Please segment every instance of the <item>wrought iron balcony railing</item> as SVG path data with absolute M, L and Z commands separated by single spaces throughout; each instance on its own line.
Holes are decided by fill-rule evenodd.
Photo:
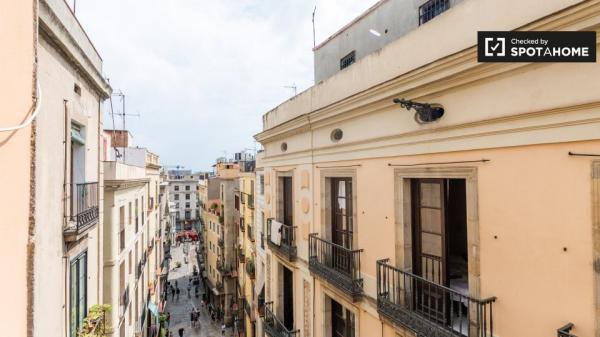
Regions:
M 453 337 L 457 336 L 480 337 L 493 337 L 493 321 L 492 306 L 497 297 L 478 299 L 463 294 L 459 292 L 416 275 L 401 270 L 387 264 L 388 259 L 377 261 L 377 291 L 378 313 L 397 324 L 406 327 L 420 335 L 435 337 Z
M 89 183 L 76 184 L 74 194 L 72 200 L 72 205 L 71 220 L 75 222 L 75 228 L 66 229 L 71 231 L 75 231 L 79 234 L 98 222 L 99 215 L 98 200 L 98 182 L 91 182 Z
M 577 337 L 577 336 L 571 333 L 572 329 L 574 328 L 574 324 L 573 323 L 569 323 L 565 325 L 557 330 L 557 337 Z
M 272 223 L 273 219 L 267 219 L 267 243 L 271 250 L 272 250 L 287 258 L 288 261 L 295 261 L 297 254 L 297 249 L 295 237 L 295 226 L 290 226 L 283 224 L 280 228 L 280 240 L 279 244 L 272 241 Z
M 273 337 L 296 337 L 300 336 L 300 330 L 288 330 L 283 323 L 276 316 L 273 311 L 273 302 L 269 302 L 265 304 L 264 327 L 264 329 L 267 335 Z
M 363 282 L 360 271 L 360 257 L 362 249 L 353 250 L 320 238 L 314 233 L 309 235 L 309 270 L 342 290 L 356 301 L 362 295 L 363 291 Z

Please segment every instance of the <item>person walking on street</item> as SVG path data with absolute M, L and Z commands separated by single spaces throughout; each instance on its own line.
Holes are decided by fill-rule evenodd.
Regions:
M 225 324 L 222 324 L 221 329 L 221 336 L 224 336 L 225 335 L 225 331 L 226 327 Z
M 191 285 L 192 284 L 188 283 L 187 288 L 187 294 L 188 298 L 192 298 L 190 297 L 191 289 Z
M 183 337 L 184 332 L 184 328 L 180 328 L 178 331 L 179 337 Z
M 179 300 L 180 290 L 177 286 L 176 290 L 177 300 Z
M 193 308 L 190 312 L 190 323 L 192 327 L 195 327 L 195 314 Z

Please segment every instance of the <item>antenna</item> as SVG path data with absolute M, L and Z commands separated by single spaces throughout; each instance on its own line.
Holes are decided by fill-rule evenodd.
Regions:
M 294 91 L 294 96 L 298 95 L 297 94 L 297 87 L 295 83 L 292 84 L 294 85 L 288 86 L 284 86 L 284 88 L 293 89 Z
M 316 42 L 315 25 L 315 17 L 317 6 L 315 5 L 312 15 L 312 19 L 313 33 L 313 50 L 316 46 Z
M 129 133 L 126 128 L 126 116 L 133 116 L 138 117 L 140 116 L 139 112 L 138 114 L 127 114 L 126 111 L 126 96 L 120 89 L 116 92 L 112 93 L 110 101 L 111 105 L 111 113 L 113 120 L 113 130 L 115 129 L 114 124 L 114 112 L 112 109 L 112 96 L 120 97 L 121 99 L 122 105 L 122 109 L 121 113 L 117 113 L 117 115 L 120 115 L 122 119 L 122 131 L 128 132 Z M 124 151 L 122 155 L 123 159 L 123 162 L 125 162 L 125 155 L 126 151 Z

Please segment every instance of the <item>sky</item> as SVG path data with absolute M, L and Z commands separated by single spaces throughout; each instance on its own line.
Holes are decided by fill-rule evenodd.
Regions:
M 208 170 L 218 157 L 232 157 L 234 152 L 261 147 L 252 137 L 262 130 L 262 115 L 294 95 L 294 89 L 285 87 L 295 85 L 299 93 L 314 84 L 312 13 L 317 6 L 315 21 L 317 44 L 325 39 L 374 4 L 376 0 L 111 0 L 76 0 L 76 15 L 103 59 L 103 71 L 115 92 L 125 93 L 126 127 L 132 134 L 130 145 L 145 147 L 159 155 L 163 166 L 180 165 L 193 170 Z M 110 104 L 108 100 L 105 105 L 104 128 L 113 129 Z M 122 110 L 121 98 L 115 95 L 112 99 L 112 111 L 119 114 Z M 114 128 L 122 129 L 122 118 L 115 114 Z M 66 0 L 71 6 L 74 0 Z

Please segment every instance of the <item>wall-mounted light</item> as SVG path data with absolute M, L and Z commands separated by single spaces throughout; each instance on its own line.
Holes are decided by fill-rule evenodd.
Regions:
M 417 123 L 422 124 L 433 122 L 441 118 L 444 114 L 444 109 L 441 105 L 437 104 L 422 103 L 414 102 L 409 100 L 401 99 L 396 98 L 392 101 L 396 104 L 400 104 L 401 107 L 406 109 L 410 111 L 410 109 L 414 109 L 415 113 L 414 118 Z

